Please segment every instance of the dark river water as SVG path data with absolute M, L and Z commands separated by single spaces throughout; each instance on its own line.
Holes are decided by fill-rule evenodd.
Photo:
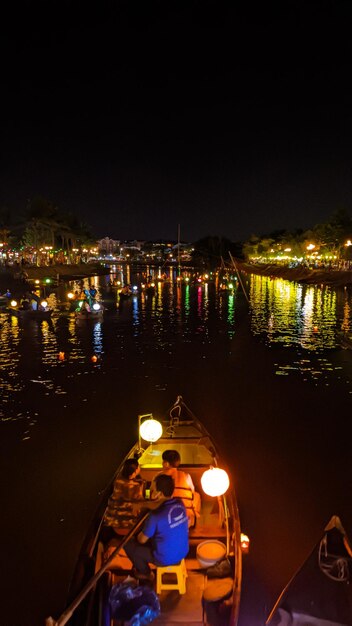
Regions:
M 253 276 L 247 280 L 250 308 L 243 293 L 220 295 L 214 285 L 159 283 L 155 296 L 139 295 L 123 302 L 121 307 L 111 302 L 102 323 L 77 323 L 73 315 L 58 308 L 50 323 L 22 322 L 0 311 L 1 375 L 0 427 L 1 431 L 1 597 L 0 626 L 39 626 L 49 614 L 57 618 L 64 607 L 67 587 L 81 543 L 102 492 L 119 462 L 137 437 L 137 414 L 152 412 L 156 417 L 166 411 L 179 393 L 215 438 L 232 470 L 232 480 L 238 499 L 243 530 L 251 537 L 251 553 L 244 557 L 244 579 L 240 626 L 262 625 L 280 591 L 312 549 L 331 515 L 338 514 L 347 531 L 352 531 L 351 458 L 352 350 L 341 348 L 339 332 L 352 330 L 351 294 L 347 291 L 293 284 L 285 281 Z M 91 281 L 102 288 L 108 278 L 100 277 Z M 66 287 L 61 287 L 57 302 L 65 296 Z

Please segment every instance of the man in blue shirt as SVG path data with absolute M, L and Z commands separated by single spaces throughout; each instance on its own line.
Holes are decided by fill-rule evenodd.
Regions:
M 188 520 L 185 507 L 181 499 L 172 497 L 174 489 L 174 480 L 170 475 L 161 474 L 156 477 L 156 490 L 161 493 L 162 503 L 156 510 L 150 513 L 141 532 L 137 535 L 137 539 L 131 539 L 125 546 L 126 553 L 134 565 L 136 577 L 140 579 L 152 579 L 152 574 L 149 567 L 149 563 L 164 566 L 178 564 L 187 554 L 189 549 L 188 536 Z

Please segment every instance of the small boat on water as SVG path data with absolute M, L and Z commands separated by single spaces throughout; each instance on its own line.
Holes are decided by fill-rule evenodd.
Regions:
M 119 293 L 119 297 L 121 300 L 130 298 L 132 295 L 132 288 L 129 286 L 131 285 L 126 285 L 120 289 Z
M 266 626 L 352 626 L 352 546 L 338 516 L 333 516 L 326 527 L 322 536 L 310 555 L 283 591 L 273 609 L 266 622 Z
M 116 621 L 111 613 L 111 596 L 114 591 L 130 584 L 131 564 L 123 550 L 128 540 L 139 532 L 147 516 L 151 481 L 162 468 L 162 453 L 166 450 L 177 450 L 181 457 L 180 469 L 191 475 L 199 508 L 189 527 L 189 552 L 181 563 L 183 580 L 182 588 L 167 580 L 161 585 L 157 566 L 156 577 L 159 581 L 153 594 L 160 611 L 154 622 L 159 625 L 218 626 L 236 626 L 238 619 L 241 588 L 242 562 L 242 549 L 246 550 L 248 543 L 241 546 L 241 534 L 239 514 L 234 489 L 225 471 L 219 467 L 222 463 L 213 440 L 205 428 L 184 403 L 182 397 L 178 396 L 176 401 L 168 411 L 165 419 L 158 421 L 150 414 L 138 416 L 139 439 L 122 462 L 105 492 L 81 550 L 71 583 L 68 606 L 59 619 L 47 618 L 45 626 L 63 626 L 67 623 L 77 626 L 111 626 L 131 622 Z M 109 527 L 109 499 L 126 460 L 137 458 L 140 466 L 140 476 L 145 487 L 143 501 L 138 500 L 141 510 L 136 520 L 128 525 L 123 514 L 119 523 L 119 510 L 114 528 Z M 115 534 L 114 547 L 106 539 L 108 530 Z M 127 500 L 120 506 L 123 513 L 132 500 Z
M 99 305 L 99 309 L 95 310 L 88 310 L 82 307 L 81 309 L 75 311 L 76 319 L 78 321 L 100 321 L 103 319 L 104 311 L 102 305 Z
M 154 282 L 146 282 L 148 283 L 143 283 L 141 284 L 141 288 L 142 292 L 148 295 L 153 296 L 155 295 L 156 291 L 156 286 Z
M 39 310 L 25 309 L 18 309 L 9 307 L 10 314 L 22 320 L 38 320 L 36 321 L 49 320 L 52 314 L 52 309 Z
M 76 320 L 79 321 L 100 321 L 103 319 L 104 311 L 104 307 L 102 303 L 89 295 L 87 290 L 87 296 L 83 299 L 78 301 L 78 305 L 75 310 Z
M 23 320 L 36 320 L 41 321 L 50 319 L 53 311 L 48 305 L 48 302 L 44 299 L 41 300 L 35 293 L 28 293 L 21 301 L 20 303 L 14 299 L 10 300 L 8 308 L 9 314 Z

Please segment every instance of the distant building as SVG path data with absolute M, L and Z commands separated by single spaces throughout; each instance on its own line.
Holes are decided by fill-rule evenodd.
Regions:
M 99 254 L 103 256 L 112 255 L 119 255 L 120 253 L 120 241 L 118 240 L 114 240 L 108 237 L 105 237 L 97 242 L 98 246 L 98 250 Z
M 174 255 L 174 256 L 178 257 L 178 255 L 180 256 L 180 260 L 185 261 L 190 261 L 192 258 L 192 253 L 194 249 L 193 244 L 189 243 L 183 243 L 181 242 L 176 244 L 172 247 L 172 251 Z

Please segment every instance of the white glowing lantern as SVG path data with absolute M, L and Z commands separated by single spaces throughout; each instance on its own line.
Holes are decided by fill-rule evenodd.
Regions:
M 94 303 L 93 306 L 93 310 L 95 311 L 99 311 L 101 307 L 100 306 L 98 303 Z
M 71 292 L 70 291 L 67 295 L 68 299 L 72 299 L 74 298 L 74 294 Z
M 48 305 L 48 304 L 45 300 L 41 302 L 41 306 L 44 308 L 42 309 L 46 309 Z
M 154 419 L 149 419 L 142 422 L 139 429 L 140 435 L 143 440 L 153 443 L 157 441 L 161 437 L 162 433 L 162 426 L 160 422 Z
M 201 483 L 203 491 L 208 495 L 214 497 L 223 495 L 229 487 L 229 478 L 226 472 L 219 468 L 215 468 L 211 467 L 210 469 L 206 470 L 203 474 L 201 478 Z
M 16 307 L 17 306 L 17 302 L 16 300 L 12 300 L 10 304 L 11 304 L 12 307 Z

